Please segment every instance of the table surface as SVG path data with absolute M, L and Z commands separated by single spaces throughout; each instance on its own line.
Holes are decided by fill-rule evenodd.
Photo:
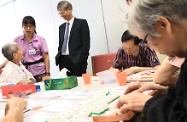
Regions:
M 92 122 L 91 117 L 89 118 L 84 117 L 90 115 L 85 115 L 90 112 L 90 109 L 93 109 L 93 106 L 99 106 L 100 103 L 104 107 L 107 95 L 105 94 L 109 94 L 107 99 L 113 99 L 117 96 L 122 96 L 126 87 L 127 86 L 119 86 L 117 82 L 114 82 L 106 84 L 101 84 L 100 80 L 97 76 L 92 76 L 91 80 L 91 84 L 84 84 L 82 77 L 78 77 L 78 86 L 74 88 L 67 90 L 53 90 L 45 91 L 43 82 L 36 84 L 39 84 L 41 88 L 41 91 L 30 95 L 27 99 L 28 103 L 28 105 L 27 109 L 32 109 L 32 110 L 25 113 L 24 114 L 24 122 L 58 122 L 66 121 L 66 120 L 70 122 L 70 116 L 72 121 L 73 119 L 71 118 L 77 118 L 78 115 L 79 117 L 79 121 L 81 118 L 81 122 Z M 1 119 L 4 115 L 4 109 L 6 102 L 1 99 L 0 99 L 0 117 Z M 111 102 L 111 103 L 106 106 L 113 106 L 113 102 Z M 38 110 L 34 110 L 31 108 L 39 108 Z M 104 108 L 97 108 L 100 109 L 106 109 Z M 84 111 L 84 114 L 80 113 Z M 69 115 L 66 114 L 68 113 Z

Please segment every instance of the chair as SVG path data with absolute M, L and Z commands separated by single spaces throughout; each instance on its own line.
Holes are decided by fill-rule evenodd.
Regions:
M 94 77 L 96 74 L 96 73 L 109 69 L 112 65 L 116 55 L 116 51 L 115 53 L 101 54 L 93 56 L 91 56 L 92 66 L 92 70 Z

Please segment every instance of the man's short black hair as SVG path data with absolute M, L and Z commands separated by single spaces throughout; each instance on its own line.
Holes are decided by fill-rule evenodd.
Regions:
M 137 45 L 143 40 L 140 39 L 136 36 L 134 36 L 131 34 L 130 33 L 127 29 L 123 34 L 121 38 L 121 42 L 124 43 L 122 42 L 126 42 L 132 39 L 134 40 L 134 44 Z

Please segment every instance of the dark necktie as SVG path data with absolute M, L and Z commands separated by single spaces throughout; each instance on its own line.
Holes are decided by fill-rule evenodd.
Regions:
M 66 30 L 64 38 L 63 46 L 62 47 L 62 53 L 65 53 L 67 48 L 67 44 L 69 33 L 69 23 L 66 23 Z

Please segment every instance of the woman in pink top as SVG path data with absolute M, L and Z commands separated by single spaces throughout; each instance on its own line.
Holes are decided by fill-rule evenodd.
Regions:
M 49 76 L 50 76 L 50 63 L 49 58 L 48 49 L 46 41 L 43 37 L 36 34 L 36 26 L 34 18 L 31 16 L 26 16 L 23 18 L 22 25 L 24 34 L 17 37 L 16 37 L 14 41 L 18 44 L 23 52 L 24 59 L 22 61 L 23 65 L 31 72 L 37 81 L 38 82 L 42 80 L 42 77 Z

